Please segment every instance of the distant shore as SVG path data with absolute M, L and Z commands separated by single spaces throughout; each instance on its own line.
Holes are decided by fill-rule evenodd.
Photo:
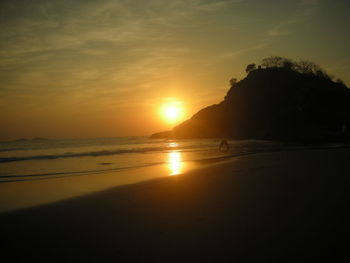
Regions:
M 345 253 L 345 232 L 348 194 L 345 190 L 349 183 L 350 165 L 350 148 L 338 149 L 302 150 L 273 152 L 242 156 L 223 162 L 215 163 L 183 174 L 115 188 L 98 193 L 38 207 L 0 214 L 1 234 L 5 244 L 3 248 L 4 256 L 9 256 L 13 259 L 34 259 L 48 262 L 81 261 L 109 262 L 116 260 L 120 262 L 214 262 L 228 260 L 239 262 L 265 262 L 269 261 L 292 262 L 309 262 L 320 259 L 333 259 Z

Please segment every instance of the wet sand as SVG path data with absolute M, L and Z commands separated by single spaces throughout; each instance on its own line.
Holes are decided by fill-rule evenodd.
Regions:
M 2 257 L 10 256 L 11 261 L 33 259 L 46 262 L 229 262 L 312 262 L 322 259 L 333 261 L 346 252 L 348 223 L 346 218 L 350 169 L 350 149 L 331 149 L 329 150 L 305 150 L 285 152 L 265 153 L 237 157 L 227 161 L 208 165 L 181 175 L 157 179 L 141 183 L 117 187 L 106 191 L 38 207 L 0 214 L 1 237 L 3 241 L 2 250 Z
M 166 177 L 171 173 L 168 163 L 163 165 L 157 165 L 146 167 L 122 170 L 120 171 L 112 171 L 70 176 L 60 176 L 55 178 L 43 179 L 37 179 L 22 181 L 0 183 L 0 213 L 14 210 L 23 209 L 65 200 L 106 190 L 118 186 L 138 183 L 143 181 L 147 181 L 155 178 Z M 186 170 L 190 170 L 192 166 L 197 166 L 192 163 L 186 163 Z

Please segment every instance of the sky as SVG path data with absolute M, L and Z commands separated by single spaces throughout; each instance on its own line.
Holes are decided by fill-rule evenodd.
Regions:
M 51 138 L 84 138 L 146 135 L 171 128 L 175 123 L 164 122 L 159 113 L 160 106 L 170 101 L 180 103 L 184 110 L 184 119 L 189 118 L 203 107 L 220 102 L 228 91 L 230 78 L 242 79 L 246 76 L 245 69 L 247 64 L 260 62 L 263 58 L 276 55 L 298 60 L 303 59 L 317 63 L 329 73 L 341 79 L 350 86 L 350 20 L 349 15 L 350 1 L 344 0 L 99 0 L 0 0 L 0 140 L 40 137 Z

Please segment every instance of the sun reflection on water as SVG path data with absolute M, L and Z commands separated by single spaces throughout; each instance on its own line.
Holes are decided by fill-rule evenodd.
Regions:
M 169 175 L 172 176 L 181 174 L 184 165 L 182 161 L 181 154 L 181 152 L 177 151 L 173 151 L 168 153 L 168 168 L 170 171 Z
M 168 142 L 168 146 L 171 148 L 175 148 L 179 146 L 178 143 L 174 142 L 170 142 L 169 144 Z

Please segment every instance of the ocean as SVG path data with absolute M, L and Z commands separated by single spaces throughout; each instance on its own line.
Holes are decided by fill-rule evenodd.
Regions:
M 92 174 L 101 174 L 113 171 L 117 172 L 130 169 L 163 164 L 169 164 L 169 174 L 179 173 L 180 162 L 193 162 L 210 159 L 221 158 L 264 151 L 276 150 L 291 146 L 275 142 L 254 140 L 229 141 L 230 147 L 228 151 L 219 149 L 220 139 L 190 139 L 176 140 L 150 139 L 146 137 L 118 137 L 116 138 L 74 139 L 56 140 L 44 139 L 21 140 L 0 142 L 0 182 L 9 182 L 47 179 L 61 177 L 80 176 Z
M 306 146 L 258 140 L 229 140 L 229 150 L 219 148 L 221 139 L 199 139 L 177 140 L 150 139 L 146 137 L 120 137 L 118 138 L 106 138 L 57 140 L 37 139 L 0 142 L 0 213 L 13 210 L 22 209 L 38 206 L 91 194 L 113 188 L 129 184 L 133 184 L 161 177 L 186 175 L 186 172 L 204 164 L 256 153 L 305 148 Z M 338 145 L 314 145 L 306 148 L 340 147 Z

